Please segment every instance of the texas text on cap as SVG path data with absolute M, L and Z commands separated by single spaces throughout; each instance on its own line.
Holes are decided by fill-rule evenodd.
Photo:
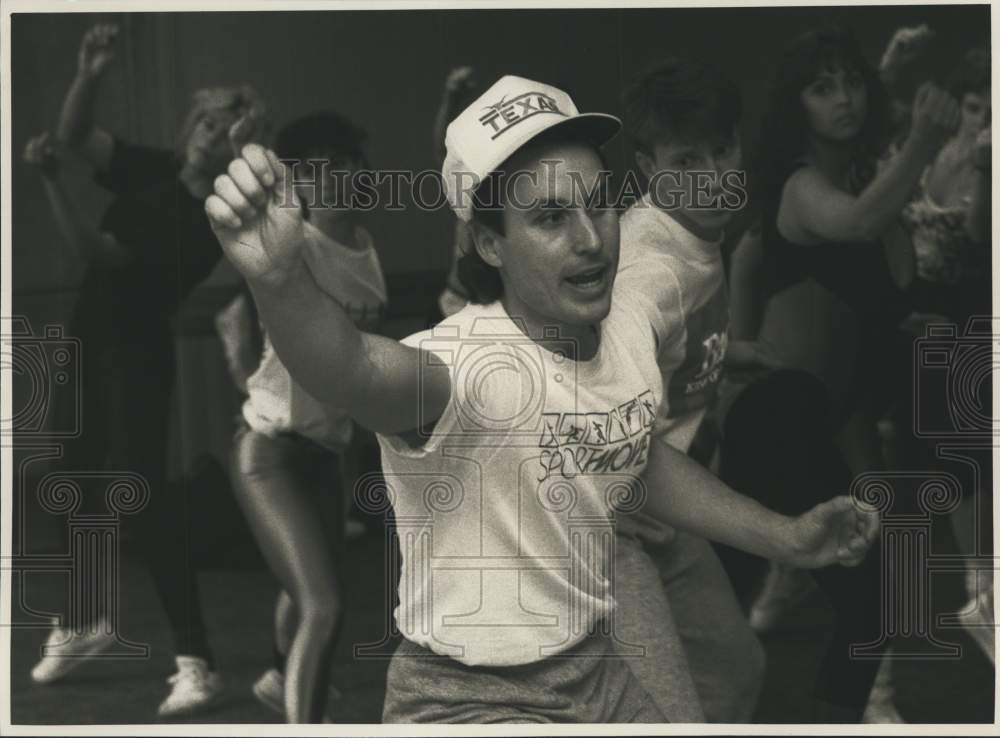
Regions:
M 445 192 L 452 207 L 461 220 L 470 221 L 472 213 L 472 195 L 479 183 L 509 157 L 539 134 L 556 126 L 571 127 L 600 147 L 621 129 L 620 119 L 603 113 L 580 113 L 567 93 L 552 86 L 515 76 L 508 75 L 503 77 L 471 104 L 448 126 L 445 139 L 447 154 L 442 170 Z

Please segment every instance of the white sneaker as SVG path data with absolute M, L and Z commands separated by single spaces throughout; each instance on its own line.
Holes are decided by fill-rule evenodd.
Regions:
M 283 674 L 274 668 L 270 668 L 254 684 L 252 690 L 254 695 L 262 704 L 283 716 L 285 715 L 285 704 L 284 691 L 285 683 Z M 330 685 L 328 693 L 328 700 L 333 701 L 340 700 L 343 696 L 335 686 Z M 324 722 L 329 723 L 334 722 L 328 713 L 324 717 Z
M 757 634 L 761 635 L 774 631 L 788 612 L 803 601 L 816 590 L 815 582 L 807 572 L 787 565 L 771 562 L 762 590 L 750 609 L 749 620 L 750 626 Z
M 82 633 L 77 633 L 69 628 L 59 627 L 57 618 L 53 620 L 53 627 L 46 642 L 42 648 L 42 659 L 32 668 L 31 677 L 34 682 L 41 684 L 51 683 L 61 678 L 88 659 L 109 648 L 115 641 L 108 622 L 102 618 Z
M 894 703 L 892 690 L 886 691 L 873 689 L 863 713 L 862 724 L 903 724 L 907 722 L 898 711 Z
M 207 662 L 203 658 L 188 656 L 176 656 L 176 662 L 178 671 L 166 680 L 174 687 L 166 699 L 159 705 L 158 712 L 159 717 L 175 717 L 190 714 L 214 704 L 219 700 L 223 691 L 222 680 L 218 673 L 209 671 Z
M 884 653 L 864 711 L 862 717 L 862 724 L 902 724 L 907 722 L 901 715 L 895 705 L 891 666 L 892 660 L 892 651 L 890 646 Z

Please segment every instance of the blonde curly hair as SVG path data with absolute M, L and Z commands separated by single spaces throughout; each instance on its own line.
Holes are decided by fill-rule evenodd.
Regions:
M 253 141 L 267 145 L 272 133 L 271 122 L 263 99 L 254 88 L 248 85 L 236 86 L 204 88 L 196 91 L 192 98 L 192 103 L 179 132 L 176 149 L 179 155 L 183 157 L 188 141 L 194 129 L 207 112 L 218 110 L 232 111 L 238 118 L 253 111 L 257 121 Z

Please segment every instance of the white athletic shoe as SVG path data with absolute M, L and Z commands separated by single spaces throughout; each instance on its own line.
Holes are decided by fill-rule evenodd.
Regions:
M 815 582 L 807 572 L 787 565 L 771 562 L 768 573 L 761 591 L 751 608 L 749 616 L 750 626 L 757 634 L 761 635 L 774 631 L 788 612 L 814 592 L 816 588 Z
M 959 615 L 959 620 L 966 631 L 979 646 L 995 666 L 995 644 L 996 626 L 993 622 L 993 600 L 991 594 L 985 594 L 973 598 Z
M 862 724 L 902 724 L 907 722 L 901 715 L 895 705 L 891 671 L 892 651 L 890 646 L 885 652 L 882 659 L 862 717 Z
M 34 682 L 41 684 L 49 684 L 61 678 L 88 659 L 109 648 L 116 641 L 106 620 L 102 618 L 82 633 L 77 633 L 71 629 L 58 626 L 58 619 L 53 619 L 53 627 L 42 650 L 43 656 L 31 671 L 31 677 Z
M 171 692 L 159 706 L 157 715 L 162 718 L 184 716 L 215 704 L 222 697 L 223 685 L 219 673 L 209 671 L 207 662 L 202 658 L 190 656 L 176 656 L 176 662 L 178 671 L 167 680 L 172 686 Z
M 898 711 L 894 703 L 892 690 L 885 692 L 873 689 L 861 719 L 863 724 L 903 724 L 907 722 Z
M 274 668 L 270 668 L 254 684 L 252 690 L 254 695 L 262 704 L 283 716 L 285 715 L 285 706 L 284 691 L 285 683 L 283 674 Z M 335 701 L 343 698 L 340 692 L 335 686 L 329 685 L 328 700 Z M 324 722 L 329 723 L 333 722 L 332 718 L 327 713 L 324 717 Z

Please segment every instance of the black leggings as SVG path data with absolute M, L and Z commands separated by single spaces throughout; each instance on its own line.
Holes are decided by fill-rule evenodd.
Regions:
M 212 665 L 203 619 L 190 531 L 190 511 L 185 484 L 167 482 L 166 461 L 170 399 L 174 376 L 173 336 L 152 329 L 142 343 L 104 347 L 83 338 L 80 393 L 82 434 L 66 443 L 62 470 L 71 475 L 75 472 L 122 471 L 140 474 L 149 483 L 150 500 L 138 513 L 121 515 L 121 528 L 130 535 L 150 573 L 172 630 L 176 653 L 204 658 Z M 84 620 L 94 613 L 81 613 Z
M 339 569 L 343 535 L 343 508 L 336 454 L 299 435 L 290 433 L 271 437 L 255 432 L 242 423 L 236 434 L 233 452 L 233 480 L 236 496 L 265 559 L 291 601 L 297 623 L 285 666 L 285 703 L 287 720 L 292 723 L 321 722 L 328 692 L 330 666 L 342 618 L 343 600 Z
M 834 441 L 834 428 L 826 390 L 820 381 L 802 370 L 779 370 L 749 385 L 734 403 L 725 419 L 720 476 L 731 487 L 786 515 L 797 515 L 834 496 L 848 493 L 852 477 Z M 821 667 L 815 694 L 824 701 L 856 710 L 860 718 L 878 669 L 878 660 L 857 660 L 850 658 L 850 645 L 876 642 L 881 636 L 879 547 L 876 543 L 859 567 L 833 566 L 811 572 L 837 614 L 835 628 Z M 746 601 L 768 565 L 761 559 L 721 546 L 719 553 L 739 596 Z

